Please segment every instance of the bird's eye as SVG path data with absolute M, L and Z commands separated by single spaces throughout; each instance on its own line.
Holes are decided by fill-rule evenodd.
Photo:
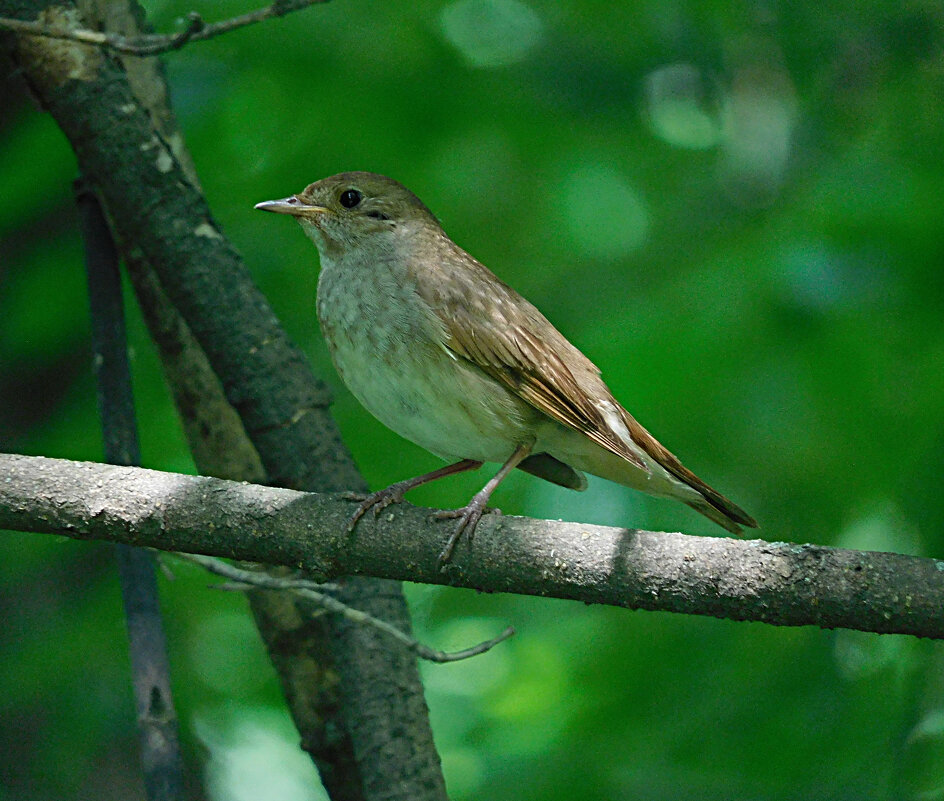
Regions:
M 356 207 L 361 201 L 363 196 L 358 190 L 350 189 L 343 192 L 340 196 L 339 201 L 343 207 L 350 209 Z

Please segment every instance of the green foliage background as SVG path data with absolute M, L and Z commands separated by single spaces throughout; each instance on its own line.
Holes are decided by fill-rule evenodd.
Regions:
M 340 387 L 316 328 L 316 251 L 290 221 L 252 211 L 253 203 L 294 193 L 316 178 L 351 168 L 383 172 L 406 182 L 441 218 L 451 236 L 534 302 L 601 367 L 616 396 L 691 467 L 758 517 L 763 538 L 944 556 L 944 54 L 944 9 L 939 2 L 522 2 L 516 0 L 392 3 L 341 0 L 165 56 L 177 113 L 216 219 L 238 246 L 286 327 L 336 391 L 335 414 L 372 487 L 433 468 L 438 461 L 380 426 Z M 941 645 L 908 638 L 745 624 L 416 586 L 408 588 L 419 636 L 436 647 L 462 647 L 512 622 L 520 634 L 492 653 L 459 665 L 424 668 L 435 731 L 452 797 L 486 801 L 575 799 L 944 799 L 944 653 Z M 111 552 L 103 546 L 5 532 L 0 540 L 0 799 L 140 798 L 123 628 Z M 29 107 L 8 80 L 0 99 L 0 445 L 5 451 L 100 460 L 82 261 L 70 186 L 76 163 L 53 121 Z M 313 769 L 297 751 L 275 680 L 240 597 L 206 590 L 207 576 L 177 564 L 162 585 L 180 715 L 197 798 L 314 800 Z M 582 496 L 519 475 L 497 493 L 504 512 L 718 535 L 712 525 L 689 511 L 598 481 Z M 145 465 L 166 470 L 193 470 L 143 323 L 131 312 L 136 391 Z M 252 2 L 145 2 L 159 31 L 196 6 L 210 21 L 251 9 Z M 461 504 L 485 479 L 474 473 L 416 491 L 413 502 L 441 506 Z

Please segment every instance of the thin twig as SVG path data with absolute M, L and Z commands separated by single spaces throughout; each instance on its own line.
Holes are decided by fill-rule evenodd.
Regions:
M 262 572 L 255 572 L 236 567 L 220 559 L 203 555 L 179 552 L 175 556 L 199 565 L 210 572 L 230 580 L 223 586 L 227 589 L 236 589 L 241 585 L 246 589 L 290 590 L 313 601 L 328 611 L 338 614 L 357 624 L 372 626 L 390 635 L 422 659 L 438 663 L 453 662 L 480 655 L 516 633 L 513 627 L 509 627 L 496 637 L 460 651 L 447 652 L 431 649 L 384 621 L 347 605 L 323 591 L 331 585 L 320 584 L 306 579 L 291 576 L 278 577 Z
M 176 34 L 151 34 L 132 37 L 80 28 L 69 29 L 48 25 L 41 22 L 0 17 L 0 27 L 18 33 L 73 41 L 105 48 L 126 55 L 145 57 L 154 56 L 179 49 L 190 42 L 203 41 L 264 20 L 285 15 L 313 5 L 327 2 L 330 0 L 276 0 L 270 5 L 245 14 L 215 23 L 206 24 L 198 12 L 190 12 L 187 16 L 187 27 Z

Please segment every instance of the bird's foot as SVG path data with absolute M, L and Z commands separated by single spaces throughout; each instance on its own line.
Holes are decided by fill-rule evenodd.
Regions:
M 412 489 L 443 477 L 478 468 L 483 463 L 468 459 L 462 460 L 422 475 L 395 483 L 384 489 L 365 496 L 357 493 L 343 493 L 346 499 L 362 501 L 348 523 L 348 532 L 352 532 L 360 518 L 372 507 L 375 516 L 383 509 L 392 504 L 401 502 L 404 498 L 405 493 Z
M 438 559 L 439 570 L 444 573 L 452 557 L 455 547 L 463 534 L 467 534 L 467 540 L 471 541 L 481 517 L 487 512 L 501 514 L 500 509 L 491 509 L 487 507 L 488 496 L 481 497 L 481 493 L 473 497 L 468 505 L 458 509 L 438 511 L 431 516 L 437 519 L 459 519 L 459 523 L 448 539 L 446 544 Z
M 348 523 L 347 529 L 348 533 L 352 532 L 357 523 L 366 512 L 372 509 L 375 517 L 385 508 L 394 503 L 399 503 L 403 501 L 405 493 L 415 485 L 409 481 L 402 481 L 394 484 L 384 489 L 366 495 L 355 493 L 345 493 L 344 498 L 352 500 L 359 500 L 360 503 Z

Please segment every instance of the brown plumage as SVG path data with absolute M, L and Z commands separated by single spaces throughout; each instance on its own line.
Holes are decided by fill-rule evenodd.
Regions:
M 503 462 L 502 471 L 465 507 L 452 514 L 461 520 L 442 557 L 446 562 L 461 532 L 473 530 L 496 484 L 515 466 L 573 490 L 585 488 L 584 471 L 657 495 L 677 498 L 732 532 L 757 524 L 748 514 L 690 472 L 616 401 L 594 364 L 573 346 L 536 308 L 448 238 L 433 215 L 410 191 L 391 179 L 368 173 L 344 173 L 312 184 L 297 196 L 259 204 L 256 208 L 292 214 L 320 249 L 322 268 L 318 290 L 319 320 L 340 375 L 363 404 L 390 428 L 443 457 L 458 460 L 455 466 L 397 484 L 365 499 L 351 524 L 369 508 L 380 509 L 421 483 L 489 461 Z

